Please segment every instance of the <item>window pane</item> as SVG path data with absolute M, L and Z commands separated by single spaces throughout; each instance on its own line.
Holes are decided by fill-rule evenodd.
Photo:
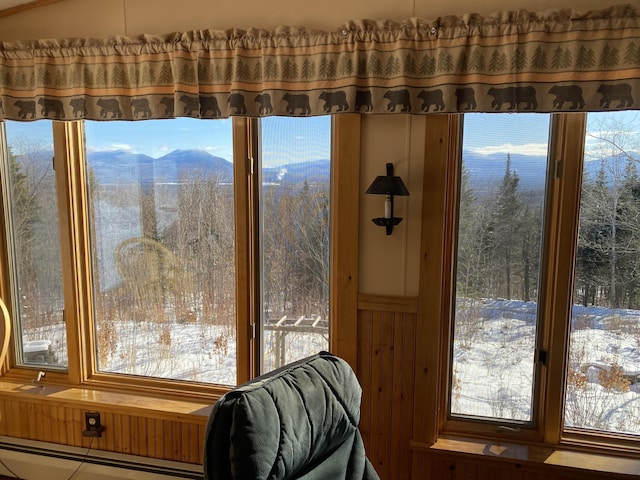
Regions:
M 6 164 L 3 169 L 3 176 L 8 184 L 4 201 L 7 208 L 6 222 L 10 250 L 12 282 L 14 305 L 17 311 L 16 347 L 18 364 L 29 365 L 67 367 L 66 331 L 63 316 L 64 306 L 55 176 L 52 163 L 53 151 L 52 129 L 50 120 L 29 123 L 5 122 L 7 143 L 5 153 Z
M 262 288 L 263 318 L 262 371 L 267 372 L 300 358 L 328 349 L 329 333 L 329 225 L 331 122 L 331 116 L 309 118 L 268 117 L 262 120 L 261 153 L 262 203 L 261 208 Z
M 640 435 L 640 177 L 638 171 L 640 144 L 640 117 L 636 111 L 588 114 L 578 240 L 575 263 L 574 294 L 566 391 L 565 414 L 565 426 L 582 429 Z
M 235 270 L 232 132 L 230 120 L 210 120 L 182 119 L 136 122 L 86 122 L 89 207 L 92 225 L 93 284 L 95 305 L 96 356 L 99 371 L 230 385 L 236 384 Z
M 538 307 L 538 289 L 547 164 L 549 116 L 532 114 L 470 114 L 464 116 L 464 132 L 460 186 L 453 342 L 450 394 L 450 411 L 452 415 L 521 422 L 532 421 L 532 400 Z

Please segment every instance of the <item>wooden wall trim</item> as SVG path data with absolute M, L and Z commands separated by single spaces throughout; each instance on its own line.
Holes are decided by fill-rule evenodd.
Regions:
M 0 400 L 35 403 L 42 406 L 79 408 L 90 410 L 100 410 L 129 415 L 151 416 L 173 421 L 182 421 L 205 425 L 212 408 L 211 404 L 207 402 L 172 400 L 164 398 L 156 398 L 83 388 L 59 386 L 46 384 L 42 385 L 24 384 L 4 381 L 0 381 Z
M 447 194 L 454 176 L 449 176 L 449 162 L 454 160 L 459 147 L 457 142 L 461 116 L 455 115 L 430 115 L 425 124 L 425 163 L 423 183 L 423 189 L 420 280 L 420 297 L 416 337 L 416 344 L 421 346 L 416 352 L 415 366 L 414 415 L 413 431 L 415 440 L 431 443 L 436 441 L 439 426 L 442 388 L 441 382 L 445 377 L 444 360 L 449 339 L 445 321 L 449 288 L 445 283 L 449 277 L 444 273 L 447 267 L 446 262 L 452 242 L 449 236 L 447 213 L 452 211 L 447 205 Z
M 23 384 L 0 381 L 0 436 L 86 448 L 110 452 L 130 454 L 146 457 L 195 464 L 203 464 L 204 441 L 207 422 L 212 406 L 202 402 L 169 400 L 63 386 Z M 101 414 L 101 422 L 105 427 L 102 437 L 83 437 L 85 426 L 85 412 L 97 412 Z
M 358 294 L 358 310 L 372 310 L 384 312 L 413 313 L 417 313 L 418 309 L 418 297 L 411 297 L 391 296 L 367 294 Z
M 357 371 L 357 299 L 358 277 L 359 194 L 358 186 L 360 167 L 360 142 L 361 116 L 357 114 L 333 115 L 332 124 L 332 156 L 331 243 L 332 247 L 331 256 L 330 289 L 333 297 L 330 308 L 331 351 L 348 362 L 353 369 Z

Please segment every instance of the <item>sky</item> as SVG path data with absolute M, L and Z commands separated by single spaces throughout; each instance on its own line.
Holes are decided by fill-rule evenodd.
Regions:
M 551 114 L 528 113 L 506 114 L 473 114 L 465 114 L 464 125 L 464 149 L 478 155 L 489 155 L 497 153 L 523 154 L 543 157 L 547 157 L 548 141 L 551 118 Z M 597 137 L 615 138 L 617 143 L 628 151 L 640 154 L 640 111 L 622 111 L 620 112 L 605 112 L 589 113 L 587 117 L 587 135 L 585 140 L 586 160 L 598 160 L 612 150 L 609 143 L 600 141 Z
M 125 150 L 131 153 L 141 153 L 157 158 L 177 149 L 202 149 L 213 155 L 232 161 L 233 156 L 232 133 L 232 119 L 202 120 L 182 117 L 175 119 L 135 121 L 110 121 L 106 122 L 90 121 L 85 122 L 87 151 Z M 284 117 L 266 117 L 261 120 L 262 136 L 262 154 L 263 166 L 269 167 L 299 161 L 330 159 L 331 135 L 331 123 L 330 116 L 300 118 Z M 52 145 L 51 121 L 44 120 L 32 122 L 6 122 L 9 142 L 21 138 L 36 139 L 43 146 Z
M 134 153 L 141 153 L 157 158 L 176 149 L 201 149 L 232 162 L 232 122 L 231 118 L 216 120 L 201 120 L 189 118 L 178 118 L 166 120 L 86 122 L 87 151 L 124 150 Z M 465 128 L 464 149 L 478 155 L 500 153 L 522 154 L 546 157 L 551 115 L 531 113 L 505 114 L 488 114 L 470 113 L 465 115 Z M 264 117 L 261 122 L 263 167 L 273 167 L 292 162 L 330 158 L 331 121 L 329 116 L 312 117 Z M 599 134 L 614 135 L 631 150 L 640 153 L 640 141 L 634 140 L 640 132 L 640 113 L 635 111 L 614 113 L 616 120 L 603 122 L 603 118 L 612 118 L 611 113 L 596 113 L 588 115 L 587 151 L 593 153 L 604 146 L 595 139 Z M 22 138 L 36 138 L 41 145 L 51 145 L 51 121 L 44 120 L 33 122 L 6 122 L 9 141 Z

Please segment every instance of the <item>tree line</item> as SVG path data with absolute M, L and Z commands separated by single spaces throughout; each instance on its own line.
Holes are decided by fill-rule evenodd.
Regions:
M 472 189 L 470 174 L 463 164 L 460 186 L 457 274 L 457 295 L 469 298 L 497 298 L 531 301 L 537 299 L 542 251 L 544 208 L 544 186 L 537 192 L 521 189 L 519 174 L 512 169 L 510 156 L 506 154 L 504 175 L 495 187 L 487 193 Z M 586 159 L 596 163 L 583 171 L 578 240 L 575 263 L 574 303 L 585 306 L 594 305 L 616 308 L 640 309 L 640 177 L 638 173 L 636 156 L 617 145 L 616 154 L 597 159 Z

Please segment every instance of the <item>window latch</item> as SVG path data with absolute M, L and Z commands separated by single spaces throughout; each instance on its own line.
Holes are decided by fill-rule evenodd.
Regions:
M 540 349 L 538 352 L 538 360 L 542 365 L 547 366 L 548 360 L 548 352 L 545 350 Z
M 562 160 L 558 160 L 555 162 L 554 169 L 554 178 L 558 179 L 561 178 L 562 174 L 563 164 Z

